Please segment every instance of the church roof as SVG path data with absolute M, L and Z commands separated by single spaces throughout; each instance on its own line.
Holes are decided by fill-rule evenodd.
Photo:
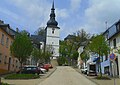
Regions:
M 57 27 L 58 23 L 55 19 L 55 14 L 54 9 L 55 11 L 54 4 L 54 0 L 52 6 L 51 11 L 50 18 L 48 22 L 47 21 L 47 26 L 53 26 Z
M 33 42 L 37 44 L 39 44 L 41 42 L 45 42 L 45 36 L 37 35 L 31 35 L 31 37 L 30 37 Z

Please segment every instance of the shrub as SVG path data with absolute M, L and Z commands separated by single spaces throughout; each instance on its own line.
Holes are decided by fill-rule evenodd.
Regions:
M 4 85 L 8 85 L 10 84 L 4 83 L 1 84 Z
M 96 79 L 103 80 L 101 79 L 106 80 L 111 80 L 108 76 L 104 75 L 102 76 L 98 75 L 98 76 L 94 78 Z
M 4 77 L 6 79 L 35 79 L 41 77 L 39 75 L 31 74 L 11 74 Z

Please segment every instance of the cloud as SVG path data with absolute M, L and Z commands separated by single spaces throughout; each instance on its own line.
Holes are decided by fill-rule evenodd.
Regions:
M 89 9 L 88 7 L 85 11 L 85 15 L 86 23 L 83 25 L 88 28 L 86 29 L 90 32 L 95 33 L 104 32 L 106 29 L 105 24 L 106 20 L 108 22 L 108 26 L 110 26 L 116 22 L 116 21 L 120 19 L 120 14 L 119 9 L 120 11 L 120 4 L 119 6 L 120 0 L 110 0 L 112 1 L 106 0 L 89 0 Z
M 56 9 L 56 16 L 59 18 L 65 19 L 69 17 L 70 16 L 68 10 L 66 9 Z
M 8 18 L 10 16 L 14 18 L 12 18 L 14 22 L 14 23 L 18 24 L 17 20 L 18 21 L 19 19 L 19 25 L 22 25 L 20 26 L 26 28 L 30 29 L 29 31 L 33 33 L 33 31 L 34 31 L 40 26 L 46 26 L 46 23 L 49 19 L 49 15 L 51 7 L 51 3 L 50 3 L 46 0 L 9 0 L 11 1 L 7 0 L 6 1 L 6 3 L 10 5 L 12 7 L 6 7 L 6 9 L 4 10 L 3 9 L 1 10 L 3 14 L 4 11 L 4 13 Z M 11 10 L 11 8 L 13 9 L 14 7 L 14 10 Z M 16 4 L 13 4 L 14 3 Z
M 70 3 L 72 11 L 75 11 L 80 8 L 80 5 L 82 0 L 70 0 Z

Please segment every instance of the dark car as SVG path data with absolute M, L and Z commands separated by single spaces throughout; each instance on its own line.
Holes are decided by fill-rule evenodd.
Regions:
M 21 71 L 21 73 L 28 74 L 38 74 L 39 76 L 40 72 L 40 69 L 36 66 L 24 66 Z
M 97 75 L 96 71 L 92 70 L 89 70 L 87 73 L 88 76 L 91 76 L 89 75 L 94 76 L 92 75 L 96 76 L 97 76 Z

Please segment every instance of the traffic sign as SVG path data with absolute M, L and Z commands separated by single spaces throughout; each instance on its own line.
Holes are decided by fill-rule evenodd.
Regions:
M 111 54 L 109 55 L 111 56 L 109 56 L 111 60 L 115 60 L 116 59 L 116 55 L 113 53 Z

